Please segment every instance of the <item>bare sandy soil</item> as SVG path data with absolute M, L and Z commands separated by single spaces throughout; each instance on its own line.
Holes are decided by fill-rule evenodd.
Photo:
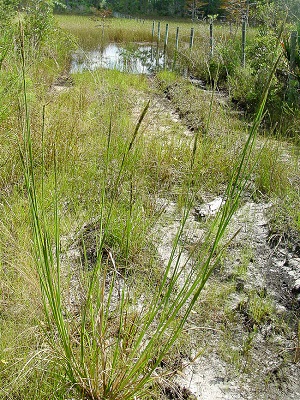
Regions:
M 229 227 L 228 238 L 234 236 L 220 265 L 211 277 L 196 308 L 186 326 L 187 338 L 186 350 L 179 351 L 175 365 L 168 365 L 168 369 L 173 368 L 173 376 L 162 384 L 162 399 L 236 400 L 245 399 L 295 400 L 300 398 L 300 369 L 299 330 L 298 323 L 300 315 L 300 255 L 297 251 L 297 246 L 291 250 L 282 242 L 274 248 L 269 239 L 269 229 L 268 210 L 272 207 L 272 203 L 257 203 L 246 196 Z M 158 140 L 172 134 L 173 130 L 180 131 L 181 138 L 189 143 L 193 133 L 184 125 L 168 100 L 155 96 L 143 126 L 144 135 L 155 135 Z M 188 218 L 183 235 L 184 249 L 181 258 L 182 265 L 189 265 L 189 248 L 197 245 L 205 232 L 207 220 L 212 219 L 222 204 L 222 197 L 210 198 L 208 194 L 207 200 L 197 205 L 191 212 Z M 180 217 L 175 203 L 166 198 L 153 199 L 158 208 L 164 210 L 159 221 L 155 227 L 155 234 L 157 238 L 157 251 L 162 267 L 168 262 L 172 249 L 173 242 L 180 224 Z M 66 256 L 74 262 L 80 262 L 80 251 L 73 245 Z M 140 108 L 134 103 L 133 108 L 134 117 L 138 117 Z M 72 299 L 76 303 L 81 299 Z
M 165 398 L 194 398 L 206 400 L 273 399 L 291 400 L 300 398 L 300 369 L 299 330 L 298 323 L 300 315 L 300 255 L 297 251 L 297 244 L 291 251 L 284 242 L 275 247 L 270 244 L 269 213 L 272 203 L 257 203 L 246 197 L 232 221 L 228 236 L 238 233 L 229 247 L 219 270 L 214 273 L 206 288 L 206 292 L 228 283 L 234 284 L 234 288 L 223 303 L 219 304 L 215 312 L 221 315 L 218 322 L 208 321 L 202 326 L 203 321 L 194 314 L 187 329 L 194 333 L 189 354 L 182 354 L 182 368 L 177 374 L 165 393 Z M 172 109 L 172 103 L 163 99 L 155 98 L 150 113 L 149 130 L 159 137 L 158 132 L 172 132 L 174 124 L 181 129 L 182 139 L 193 134 L 181 121 L 178 114 Z M 165 202 L 165 210 L 158 228 L 159 236 L 157 249 L 162 261 L 166 263 L 170 256 L 173 240 L 178 230 L 180 218 L 176 212 L 176 206 L 172 202 L 162 199 L 157 199 L 159 204 Z M 223 198 L 218 197 L 196 206 L 188 219 L 184 235 L 188 246 L 196 245 L 203 235 L 203 220 L 214 216 L 221 204 Z M 188 250 L 180 257 L 183 265 L 188 258 Z M 255 299 L 257 311 L 250 310 Z M 264 316 L 253 317 L 256 311 Z M 194 354 L 198 354 L 200 349 L 202 354 L 195 359 Z M 242 268 L 243 272 L 236 272 Z M 264 311 L 264 307 L 271 308 Z

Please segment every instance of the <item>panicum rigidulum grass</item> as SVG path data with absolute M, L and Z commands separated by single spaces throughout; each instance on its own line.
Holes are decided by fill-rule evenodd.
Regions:
M 119 270 L 112 252 L 108 251 L 108 259 L 102 258 L 106 237 L 111 223 L 112 211 L 118 198 L 118 193 L 124 174 L 133 154 L 141 124 L 149 106 L 149 102 L 145 107 L 132 134 L 123 146 L 123 154 L 112 186 L 108 197 L 106 181 L 109 173 L 112 145 L 112 136 L 113 114 L 109 125 L 106 144 L 104 168 L 102 176 L 96 265 L 86 277 L 87 283 L 81 305 L 74 315 L 67 307 L 61 283 L 62 268 L 61 261 L 58 197 L 54 194 L 53 207 L 53 218 L 51 222 L 46 218 L 43 207 L 43 189 L 41 197 L 37 190 L 31 135 L 30 114 L 27 104 L 27 99 L 25 58 L 22 56 L 23 63 L 24 101 L 25 107 L 24 142 L 20 151 L 32 220 L 33 248 L 43 302 L 47 339 L 51 349 L 52 358 L 61 369 L 61 379 L 86 398 L 98 400 L 109 399 L 132 399 L 147 392 L 151 381 L 157 379 L 156 370 L 165 356 L 179 337 L 187 320 L 207 281 L 219 260 L 226 245 L 222 243 L 226 229 L 239 203 L 240 198 L 248 182 L 250 157 L 258 127 L 261 120 L 268 91 L 267 87 L 247 141 L 235 166 L 224 196 L 223 206 L 217 216 L 201 247 L 194 256 L 192 268 L 180 262 L 182 252 L 180 243 L 185 224 L 193 203 L 192 187 L 192 179 L 187 181 L 187 191 L 180 224 L 167 265 L 163 267 L 161 280 L 150 301 L 136 297 L 127 283 L 126 274 Z M 127 254 L 132 214 L 132 200 L 130 200 L 125 235 Z M 191 152 L 190 175 L 192 178 L 198 143 L 197 134 Z M 54 192 L 57 193 L 57 177 L 55 173 Z M 54 164 L 55 171 L 59 168 Z M 50 229 L 50 223 L 55 227 Z

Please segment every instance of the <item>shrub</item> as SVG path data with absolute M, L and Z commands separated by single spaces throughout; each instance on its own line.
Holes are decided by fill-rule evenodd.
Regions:
M 25 35 L 29 37 L 34 48 L 38 48 L 47 37 L 47 36 L 51 31 L 53 24 L 53 16 L 54 0 L 41 0 L 38 2 L 31 0 L 27 4 L 26 10 L 25 25 L 24 27 Z
M 229 85 L 231 92 L 232 99 L 241 107 L 251 114 L 256 111 L 262 91 L 267 84 L 271 66 L 274 64 L 274 60 L 279 56 L 279 51 L 276 45 L 277 40 L 276 36 L 270 33 L 264 36 L 260 34 L 256 36 L 253 42 L 247 47 L 247 57 L 248 63 L 246 68 L 241 68 L 236 69 L 234 74 L 229 79 Z M 270 85 L 269 95 L 266 107 L 268 122 L 272 125 L 276 124 L 280 118 L 283 101 L 285 97 L 285 82 L 279 76 L 273 75 Z
M 258 98 L 258 94 L 256 90 L 256 78 L 253 74 L 252 70 L 248 67 L 244 68 L 241 67 L 237 68 L 235 73 L 233 76 L 229 76 L 228 81 L 229 86 L 231 95 L 233 102 L 238 104 L 242 108 L 249 111 L 252 111 L 257 103 Z

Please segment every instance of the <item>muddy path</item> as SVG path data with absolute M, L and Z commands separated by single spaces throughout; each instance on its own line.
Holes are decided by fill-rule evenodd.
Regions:
M 269 211 L 272 207 L 271 202 L 256 202 L 249 196 L 245 196 L 238 211 L 233 218 L 227 234 L 227 239 L 233 237 L 221 262 L 209 280 L 194 311 L 191 315 L 185 328 L 186 344 L 176 353 L 174 364 L 168 363 L 167 368 L 171 377 L 161 385 L 161 399 L 237 400 L 244 399 L 278 399 L 295 400 L 300 398 L 300 371 L 299 328 L 298 323 L 300 315 L 300 257 L 298 247 L 290 248 L 283 241 L 274 245 L 270 239 Z M 163 146 L 167 146 L 176 131 L 176 139 L 192 147 L 194 129 L 190 129 L 170 99 L 154 90 L 151 96 L 150 107 L 141 128 L 144 137 L 154 137 Z M 222 197 L 207 193 L 192 209 L 186 223 L 182 236 L 183 250 L 181 258 L 182 265 L 189 265 L 190 249 L 200 242 L 216 212 L 222 204 Z M 160 218 L 153 229 L 156 240 L 156 249 L 162 268 L 168 263 L 172 249 L 174 239 L 179 229 L 181 216 L 176 203 L 170 198 L 159 196 L 153 200 L 157 208 L 163 210 Z M 134 92 L 132 103 L 132 116 L 135 121 L 140 116 L 141 107 L 148 99 L 144 94 Z M 80 263 L 80 251 L 75 240 L 65 256 L 73 264 Z M 82 228 L 81 233 L 90 228 L 91 223 Z M 85 250 L 93 252 L 95 244 Z M 74 299 L 75 304 L 81 299 Z M 225 103 L 219 102 L 221 108 Z
M 279 259 L 277 252 L 268 245 L 268 225 L 265 213 L 270 205 L 247 202 L 243 205 L 233 219 L 231 227 L 232 232 L 239 230 L 239 235 L 235 237 L 220 268 L 209 281 L 203 295 L 203 307 L 210 306 L 211 310 L 203 315 L 198 310 L 193 314 L 187 327 L 187 331 L 193 332 L 190 354 L 182 357 L 182 369 L 175 379 L 178 397 L 173 394 L 170 398 L 177 398 L 187 390 L 198 399 L 297 399 L 300 393 L 299 368 L 297 361 L 297 331 L 295 323 L 299 317 L 299 310 L 295 305 L 293 289 L 295 278 L 288 289 L 282 277 L 285 271 L 278 267 Z M 158 251 L 163 261 L 167 262 L 172 249 L 172 243 L 179 226 L 179 218 L 175 204 L 167 203 L 159 232 L 160 241 Z M 185 235 L 190 245 L 195 245 L 204 232 L 193 214 L 187 220 Z M 217 289 L 227 292 L 227 298 L 221 303 L 213 306 L 209 304 L 210 292 Z M 295 255 L 289 254 L 290 259 L 295 264 L 298 260 Z M 203 353 L 194 360 L 192 355 L 199 353 Z M 183 263 L 188 256 L 187 251 L 182 258 Z M 293 276 L 300 273 L 295 267 Z M 257 315 L 253 309 L 256 303 Z M 243 269 L 242 273 L 237 273 L 238 269 Z M 265 314 L 259 318 L 259 313 Z
M 292 250 L 283 241 L 275 246 L 270 237 L 269 211 L 273 206 L 269 202 L 255 202 L 247 195 L 231 222 L 228 237 L 238 232 L 228 249 L 222 263 L 208 283 L 203 295 L 203 306 L 212 307 L 208 312 L 195 310 L 186 329 L 191 333 L 190 351 L 182 355 L 182 367 L 165 393 L 165 398 L 194 398 L 207 400 L 220 399 L 298 399 L 300 395 L 299 336 L 298 323 L 300 315 L 300 260 L 296 244 Z M 154 134 L 160 137 L 160 133 L 173 135 L 174 126 L 181 131 L 182 140 L 187 140 L 188 145 L 194 134 L 182 120 L 178 112 L 167 98 L 156 94 L 152 101 L 147 123 L 147 133 Z M 197 204 L 191 212 L 186 224 L 184 235 L 186 248 L 197 245 L 205 231 L 205 220 L 213 217 L 221 203 L 219 197 L 213 198 L 208 194 L 207 201 Z M 180 218 L 175 203 L 166 199 L 157 199 L 160 203 L 165 202 L 164 212 L 157 228 L 158 236 L 157 250 L 162 261 L 166 264 L 171 253 L 173 240 L 178 230 Z M 188 249 L 182 255 L 183 264 L 188 258 Z M 213 300 L 210 293 L 219 290 L 219 294 Z M 227 296 L 221 295 L 223 290 Z

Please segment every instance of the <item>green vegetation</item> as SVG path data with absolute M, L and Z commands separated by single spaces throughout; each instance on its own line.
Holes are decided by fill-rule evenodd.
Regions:
M 179 48 L 175 53 L 175 39 L 178 23 L 169 21 L 169 39 L 166 51 L 167 55 L 167 65 L 176 72 L 186 72 L 195 78 L 200 79 L 207 86 L 228 91 L 232 102 L 236 104 L 237 108 L 244 111 L 251 121 L 256 111 L 273 59 L 282 54 L 282 47 L 276 46 L 282 23 L 278 20 L 275 25 L 271 27 L 267 23 L 258 29 L 248 28 L 247 33 L 246 60 L 246 68 L 241 67 L 241 47 L 240 28 L 236 28 L 231 34 L 228 26 L 214 24 L 214 51 L 212 57 L 210 53 L 209 28 L 206 24 L 200 24 L 194 28 L 194 44 L 191 50 L 189 46 L 191 25 L 187 23 L 181 23 L 179 33 Z M 144 23 L 126 19 L 110 19 L 104 20 L 99 24 L 91 19 L 84 19 L 78 16 L 56 17 L 63 28 L 80 38 L 80 46 L 87 50 L 98 48 L 103 49 L 107 43 L 114 42 L 125 44 L 132 42 L 152 42 L 152 22 L 147 21 Z M 297 139 L 297 126 L 299 118 L 298 95 L 299 82 L 295 82 L 291 88 L 289 77 L 289 65 L 286 59 L 281 57 L 271 83 L 270 92 L 266 107 L 265 122 L 270 130 L 276 129 L 277 133 Z M 289 25 L 285 28 L 282 38 L 286 38 L 293 27 Z M 161 31 L 165 25 L 161 21 Z M 157 41 L 157 31 L 153 39 Z M 163 37 L 159 44 L 163 47 Z
M 261 14 L 268 12 L 273 20 L 275 15 L 288 9 L 292 17 L 293 16 L 299 15 L 299 5 L 296 0 L 259 0 L 253 4 L 245 0 L 145 0 L 63 0 L 58 4 L 58 9 L 76 12 L 94 12 L 98 10 L 105 11 L 111 11 L 134 15 L 151 16 L 155 15 L 177 17 L 188 17 L 194 20 L 202 19 L 214 15 L 225 16 L 234 23 L 244 15 L 248 15 L 253 20 L 261 20 Z
M 241 71 L 236 38 L 227 39 L 224 27 L 216 27 L 217 52 L 212 60 L 207 55 L 207 40 L 203 38 L 204 26 L 198 28 L 195 37 L 195 48 L 191 51 L 183 45 L 173 71 L 161 71 L 150 81 L 146 76 L 101 69 L 69 76 L 70 52 L 80 44 L 86 51 L 109 42 L 151 41 L 151 27 L 128 20 L 105 19 L 99 30 L 92 19 L 75 16 L 52 16 L 54 1 L 44 1 L 36 8 L 28 1 L 27 14 L 16 14 L 10 2 L 4 2 L 1 17 L 0 78 L 1 101 L 0 200 L 2 211 L 0 253 L 0 399 L 109 399 L 162 398 L 160 369 L 167 364 L 171 370 L 175 352 L 192 346 L 192 337 L 187 344 L 186 331 L 189 320 L 221 323 L 224 336 L 230 336 L 225 324 L 236 319 L 234 312 L 223 306 L 228 296 L 234 292 L 237 280 L 246 272 L 251 255 L 248 248 L 231 278 L 220 287 L 214 280 L 231 245 L 227 230 L 232 217 L 247 195 L 274 201 L 274 225 L 287 230 L 286 218 L 293 222 L 293 232 L 299 232 L 299 195 L 297 191 L 298 157 L 290 150 L 297 147 L 296 134 L 291 132 L 294 142 L 287 145 L 288 159 L 280 159 L 283 150 L 271 137 L 255 142 L 262 119 L 274 127 L 264 116 L 265 108 L 269 116 L 274 103 L 282 108 L 282 98 L 275 97 L 279 59 L 279 42 L 275 36 L 249 45 L 250 68 Z M 270 320 L 275 321 L 272 301 L 262 293 L 249 290 L 245 301 L 238 306 L 251 323 L 250 330 L 242 334 L 240 349 L 230 355 L 240 371 L 246 371 L 258 328 Z M 190 249 L 188 262 L 181 263 L 185 245 L 185 227 L 193 207 L 202 197 L 220 195 L 226 200 L 216 217 L 204 222 L 205 236 Z M 162 199 L 174 202 L 181 217 L 167 262 L 163 264 L 157 249 L 157 227 L 165 208 L 158 202 Z M 185 136 L 176 121 L 164 123 L 163 117 L 152 104 L 165 94 L 190 130 Z M 226 84 L 236 99 L 242 98 L 251 113 L 248 121 L 239 117 L 219 98 L 218 87 Z M 177 73 L 183 68 L 203 79 L 209 90 L 200 91 Z M 250 75 L 247 82 L 255 91 L 253 99 L 237 82 L 242 73 Z M 284 104 L 284 111 L 299 121 L 299 110 L 295 104 Z M 275 50 L 270 54 L 267 50 L 260 67 L 255 55 L 266 45 Z M 181 32 L 187 44 L 190 26 L 182 23 Z M 240 339 L 231 337 L 218 343 L 221 354 L 223 344 Z M 258 69 L 265 86 L 255 80 L 254 71 Z M 288 129 L 283 122 L 277 132 L 286 133 Z M 212 275 L 212 287 L 205 286 Z M 174 30 L 169 42 L 175 44 Z

